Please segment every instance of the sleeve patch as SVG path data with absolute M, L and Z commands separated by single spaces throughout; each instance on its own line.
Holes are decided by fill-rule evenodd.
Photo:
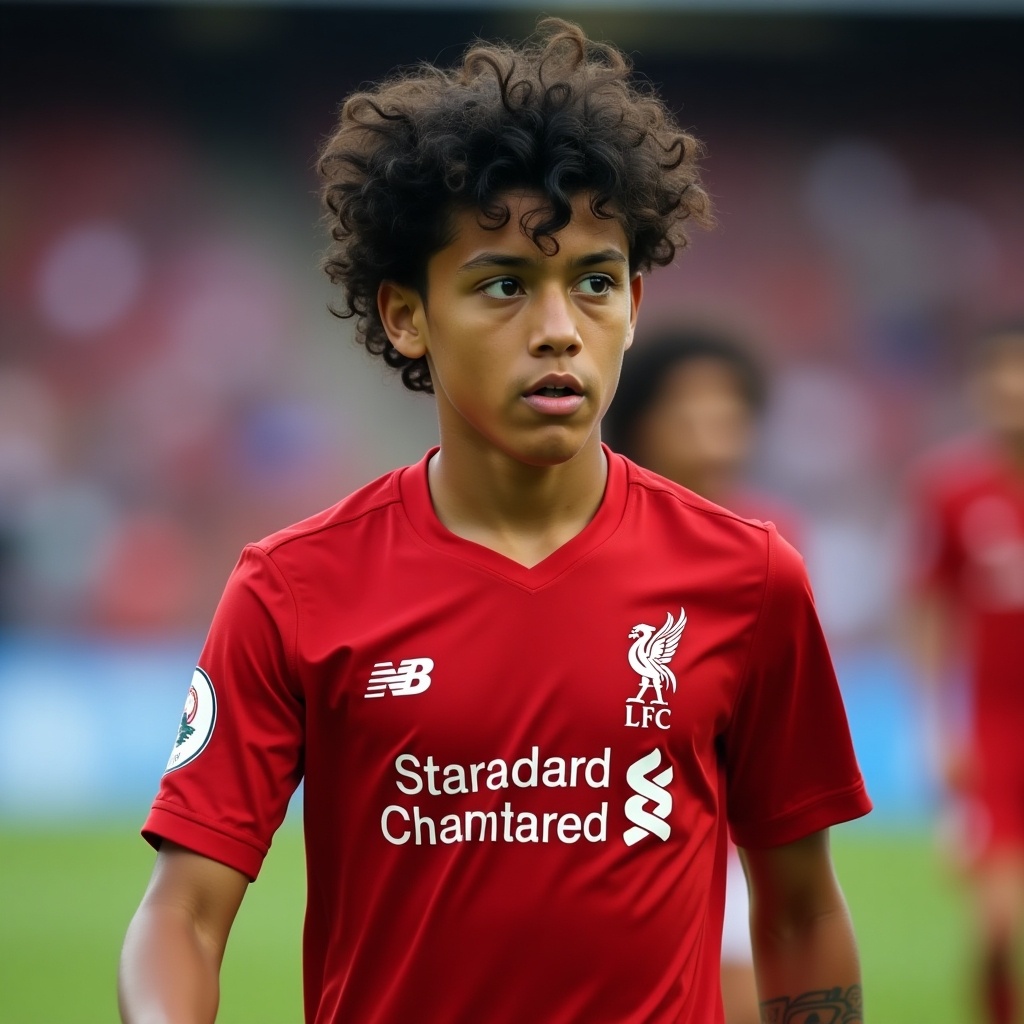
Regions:
M 194 672 L 179 724 L 175 741 L 164 773 L 181 768 L 198 757 L 206 747 L 215 727 L 217 712 L 216 696 L 211 679 L 202 669 L 197 667 Z

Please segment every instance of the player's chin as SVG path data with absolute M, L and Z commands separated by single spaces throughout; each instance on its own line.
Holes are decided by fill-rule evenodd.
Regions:
M 574 428 L 565 423 L 555 428 L 548 428 L 537 432 L 519 447 L 518 457 L 521 462 L 541 468 L 557 466 L 569 462 L 580 454 L 594 435 L 594 428 L 592 423 L 589 428 L 578 425 Z

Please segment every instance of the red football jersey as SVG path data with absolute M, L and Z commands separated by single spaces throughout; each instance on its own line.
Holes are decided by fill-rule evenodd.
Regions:
M 784 539 L 796 548 L 801 549 L 805 530 L 801 515 L 798 510 L 777 496 L 746 485 L 739 487 L 720 500 L 725 507 L 743 517 L 772 523 Z
M 738 845 L 778 845 L 867 812 L 870 806 L 851 746 L 844 710 L 800 558 L 770 527 L 746 521 L 609 452 L 609 481 L 598 513 L 581 533 L 531 569 L 447 531 L 432 512 L 425 460 L 372 482 L 333 508 L 245 550 L 227 586 L 195 675 L 169 766 L 143 832 L 153 841 L 165 837 L 255 877 L 294 788 L 303 777 L 309 894 L 303 943 L 306 1018 L 309 1022 L 548 1024 L 708 1024 L 720 1020 L 719 949 L 725 879 L 726 819 Z
M 916 550 L 915 583 L 920 588 L 938 587 L 951 598 L 966 628 L 974 710 L 979 722 L 989 717 L 997 729 L 1009 714 L 1024 715 L 1024 477 L 990 443 L 977 438 L 952 444 L 929 457 L 918 472 L 913 487 Z

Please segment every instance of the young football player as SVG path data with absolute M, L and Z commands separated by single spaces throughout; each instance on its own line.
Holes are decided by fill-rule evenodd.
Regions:
M 972 384 L 983 429 L 931 452 L 915 471 L 912 490 L 916 561 L 911 599 L 910 637 L 919 677 L 929 704 L 930 738 L 955 816 L 963 827 L 958 837 L 971 884 L 980 950 L 977 986 L 988 1024 L 1012 1024 L 1020 1019 L 1022 983 L 1016 965 L 1024 924 L 1024 541 L 1024 320 L 995 327 L 982 338 Z M 966 677 L 967 728 L 958 723 L 962 702 L 950 698 L 952 684 Z
M 219 966 L 234 916 L 302 779 L 309 893 L 303 942 L 306 1021 L 369 1024 L 720 1022 L 719 952 L 728 829 L 748 854 L 759 986 L 765 1019 L 860 1019 L 860 980 L 852 925 L 828 855 L 828 827 L 870 809 L 800 557 L 770 528 L 739 519 L 602 447 L 599 430 L 635 327 L 646 270 L 674 259 L 686 221 L 708 219 L 708 200 L 697 179 L 698 146 L 647 87 L 635 83 L 622 54 L 553 19 L 522 46 L 474 44 L 454 70 L 421 65 L 349 98 L 319 160 L 333 242 L 325 263 L 367 348 L 398 370 L 408 388 L 435 394 L 441 445 L 320 514 L 246 548 L 228 583 L 196 669 L 167 770 L 143 832 L 159 850 L 151 883 L 127 933 L 120 972 L 120 1005 L 125 1021 L 212 1021 L 217 1010 Z

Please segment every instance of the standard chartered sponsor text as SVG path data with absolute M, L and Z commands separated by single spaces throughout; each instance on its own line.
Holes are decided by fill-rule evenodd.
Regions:
M 512 802 L 506 800 L 500 809 L 467 809 L 438 815 L 418 804 L 409 807 L 390 803 L 381 814 L 381 829 L 386 840 L 395 845 L 431 845 L 467 842 L 575 843 L 579 841 L 602 842 L 607 838 L 608 803 L 604 800 L 590 813 L 516 810 Z M 611 748 L 605 747 L 599 756 L 547 757 L 542 760 L 538 746 L 531 747 L 529 755 L 510 761 L 499 758 L 465 764 L 438 764 L 431 754 L 425 760 L 407 752 L 395 758 L 396 786 L 403 795 L 441 797 L 516 789 L 608 789 L 611 764 Z

